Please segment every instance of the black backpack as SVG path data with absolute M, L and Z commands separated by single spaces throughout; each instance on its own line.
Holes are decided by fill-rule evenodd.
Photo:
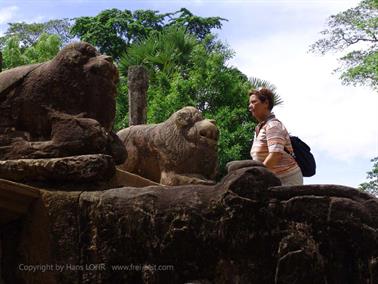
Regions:
M 289 152 L 288 149 L 284 148 L 284 150 L 294 158 L 301 170 L 303 176 L 306 177 L 310 177 L 316 174 L 316 163 L 313 155 L 312 155 L 310 147 L 304 142 L 299 138 L 295 136 L 289 136 L 290 138 L 294 153 Z M 260 128 L 256 131 L 257 136 L 259 131 L 264 125 L 265 125 L 267 121 L 266 121 L 261 124 Z M 280 121 L 276 118 L 272 118 L 268 120 L 273 120 Z
M 290 138 L 294 153 L 290 153 L 285 147 L 286 152 L 293 156 L 301 170 L 304 177 L 310 177 L 316 174 L 316 163 L 313 155 L 312 155 L 310 147 L 304 142 L 299 138 L 295 136 L 290 136 Z

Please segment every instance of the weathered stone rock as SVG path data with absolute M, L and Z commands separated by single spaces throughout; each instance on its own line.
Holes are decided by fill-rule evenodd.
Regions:
M 26 185 L 22 185 L 6 180 L 0 179 L 0 225 L 3 225 L 21 217 L 22 216 L 26 215 L 32 202 L 40 197 L 40 193 L 38 189 Z
M 219 133 L 214 121 L 203 119 L 202 115 L 198 110 L 193 107 L 185 107 L 175 113 L 165 122 L 159 124 L 145 125 L 137 125 L 121 130 L 117 134 L 123 142 L 128 153 L 128 159 L 120 168 L 162 184 L 168 185 L 191 184 L 214 184 L 214 180 L 217 169 L 217 145 Z
M 105 188 L 107 189 L 121 187 L 129 186 L 134 187 L 144 187 L 154 185 L 161 185 L 152 181 L 139 176 L 119 169 L 116 169 L 116 173 L 109 182 L 109 185 Z
M 118 72 L 110 57 L 99 54 L 94 47 L 86 43 L 81 42 L 68 45 L 60 51 L 53 60 L 40 64 L 24 66 L 8 70 L 0 73 L 0 160 L 27 158 L 52 158 L 86 154 L 107 154 L 112 156 L 117 164 L 124 162 L 126 158 L 126 152 L 123 145 L 115 134 L 111 132 L 115 115 L 116 83 L 118 79 Z
M 280 181 L 264 167 L 234 169 L 216 186 L 192 185 L 166 187 L 152 186 L 141 188 L 126 187 L 95 192 L 43 192 L 40 206 L 27 219 L 2 229 L 1 237 L 4 245 L 15 249 L 3 251 L 3 262 L 4 280 L 13 283 L 329 283 L 375 283 L 377 272 L 378 242 L 378 199 L 348 187 L 329 185 L 318 185 L 291 187 L 276 186 Z M 51 272 L 49 281 L 42 279 L 43 273 L 21 272 L 16 268 L 18 263 L 49 263 L 70 264 L 62 273 Z M 28 238 L 40 234 L 46 253 L 42 254 L 35 249 L 42 244 Z M 31 224 L 26 220 L 38 220 L 38 224 Z
M 247 167 L 265 167 L 265 165 L 261 162 L 254 160 L 237 160 L 229 162 L 226 165 L 227 172 L 229 173 L 238 169 L 244 168 Z
M 88 154 L 107 154 L 112 156 L 117 164 L 124 161 L 126 157 L 126 152 L 119 138 L 113 133 L 109 133 L 95 120 L 78 116 L 74 116 L 54 111 L 48 113 L 51 120 L 51 140 L 30 142 L 29 135 L 24 133 L 24 137 L 20 137 L 14 138 L 15 133 L 8 132 L 3 135 L 3 144 L 8 138 L 9 145 L 0 148 L 0 156 L 2 160 L 23 159 L 54 158 Z
M 323 259 L 319 252 L 319 244 L 312 238 L 311 226 L 304 223 L 293 223 L 289 224 L 287 236 L 280 241 L 278 249 L 278 259 L 274 283 L 285 283 L 289 284 L 298 283 L 315 283 L 319 284 L 328 282 L 324 274 L 325 270 Z
M 115 167 L 114 162 L 111 156 L 103 155 L 86 155 L 61 158 L 41 159 L 25 159 L 0 161 L 0 176 L 6 179 L 19 182 L 43 181 L 53 183 L 53 182 L 84 183 L 101 181 L 110 179 L 115 173 Z
M 72 115 L 76 115 L 84 112 L 90 118 L 97 120 L 107 131 L 111 131 L 115 115 L 115 107 L 116 85 L 118 78 L 118 72 L 110 57 L 99 54 L 93 46 L 83 42 L 78 42 L 65 46 L 53 60 L 38 65 L 24 66 L 2 72 L 0 76 L 0 98 L 2 110 L 10 109 L 12 113 L 0 111 L 1 127 L 19 127 L 30 133 L 32 137 L 49 137 L 49 132 L 47 112 L 46 107 Z
M 2 264 L 3 262 L 3 278 L 6 283 L 47 283 L 51 284 L 60 283 L 77 283 L 81 272 L 73 267 L 69 266 L 70 262 L 76 264 L 80 262 L 79 229 L 79 208 L 78 201 L 80 196 L 80 192 L 56 192 L 50 193 L 46 191 L 41 191 L 41 199 L 34 203 L 30 209 L 29 214 L 21 221 L 10 223 L 5 226 L 1 227 L 1 240 L 3 247 Z M 60 270 L 59 265 L 64 268 Z M 55 254 L 59 251 L 58 255 Z
M 148 78 L 148 74 L 146 69 L 142 66 L 130 66 L 128 70 L 128 91 L 129 113 L 129 126 L 135 125 L 146 124 L 147 122 L 147 100 Z

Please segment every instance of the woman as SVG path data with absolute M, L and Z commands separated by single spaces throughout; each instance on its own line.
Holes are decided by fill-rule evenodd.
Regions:
M 267 168 L 277 175 L 283 185 L 299 185 L 303 184 L 303 177 L 301 171 L 294 158 L 288 153 L 293 153 L 293 150 L 288 132 L 285 127 L 280 121 L 276 119 L 274 113 L 272 112 L 274 99 L 273 98 L 273 94 L 268 88 L 262 88 L 258 90 L 254 90 L 249 93 L 249 110 L 253 116 L 257 119 L 259 123 L 256 128 L 253 144 L 250 152 L 252 159 L 262 162 Z

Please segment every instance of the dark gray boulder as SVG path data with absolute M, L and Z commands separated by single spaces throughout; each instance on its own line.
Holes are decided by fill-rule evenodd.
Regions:
M 175 186 L 170 187 L 154 186 L 139 188 L 128 187 L 92 192 L 56 192 L 42 191 L 42 198 L 35 203 L 29 215 L 25 218 L 1 228 L 1 239 L 3 246 L 2 265 L 3 277 L 6 283 L 314 283 L 377 283 L 378 231 L 378 199 L 351 188 L 334 185 L 311 185 L 292 187 L 283 187 L 275 176 L 263 167 L 256 166 L 232 170 L 221 182 L 214 186 L 197 185 Z M 19 264 L 52 264 L 62 267 L 62 271 L 19 271 Z

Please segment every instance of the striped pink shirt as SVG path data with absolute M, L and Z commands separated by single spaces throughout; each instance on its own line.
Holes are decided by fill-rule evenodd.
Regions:
M 257 136 L 255 131 L 253 144 L 250 152 L 252 159 L 257 161 L 264 162 L 269 153 L 274 152 L 278 152 L 282 153 L 282 157 L 273 168 L 272 171 L 280 178 L 288 176 L 300 170 L 300 169 L 293 157 L 284 150 L 286 148 L 289 152 L 293 153 L 293 150 L 288 132 L 283 124 L 278 120 L 274 118 L 276 117 L 272 114 L 267 121 L 260 130 Z M 262 126 L 263 122 L 258 125 L 258 126 Z

